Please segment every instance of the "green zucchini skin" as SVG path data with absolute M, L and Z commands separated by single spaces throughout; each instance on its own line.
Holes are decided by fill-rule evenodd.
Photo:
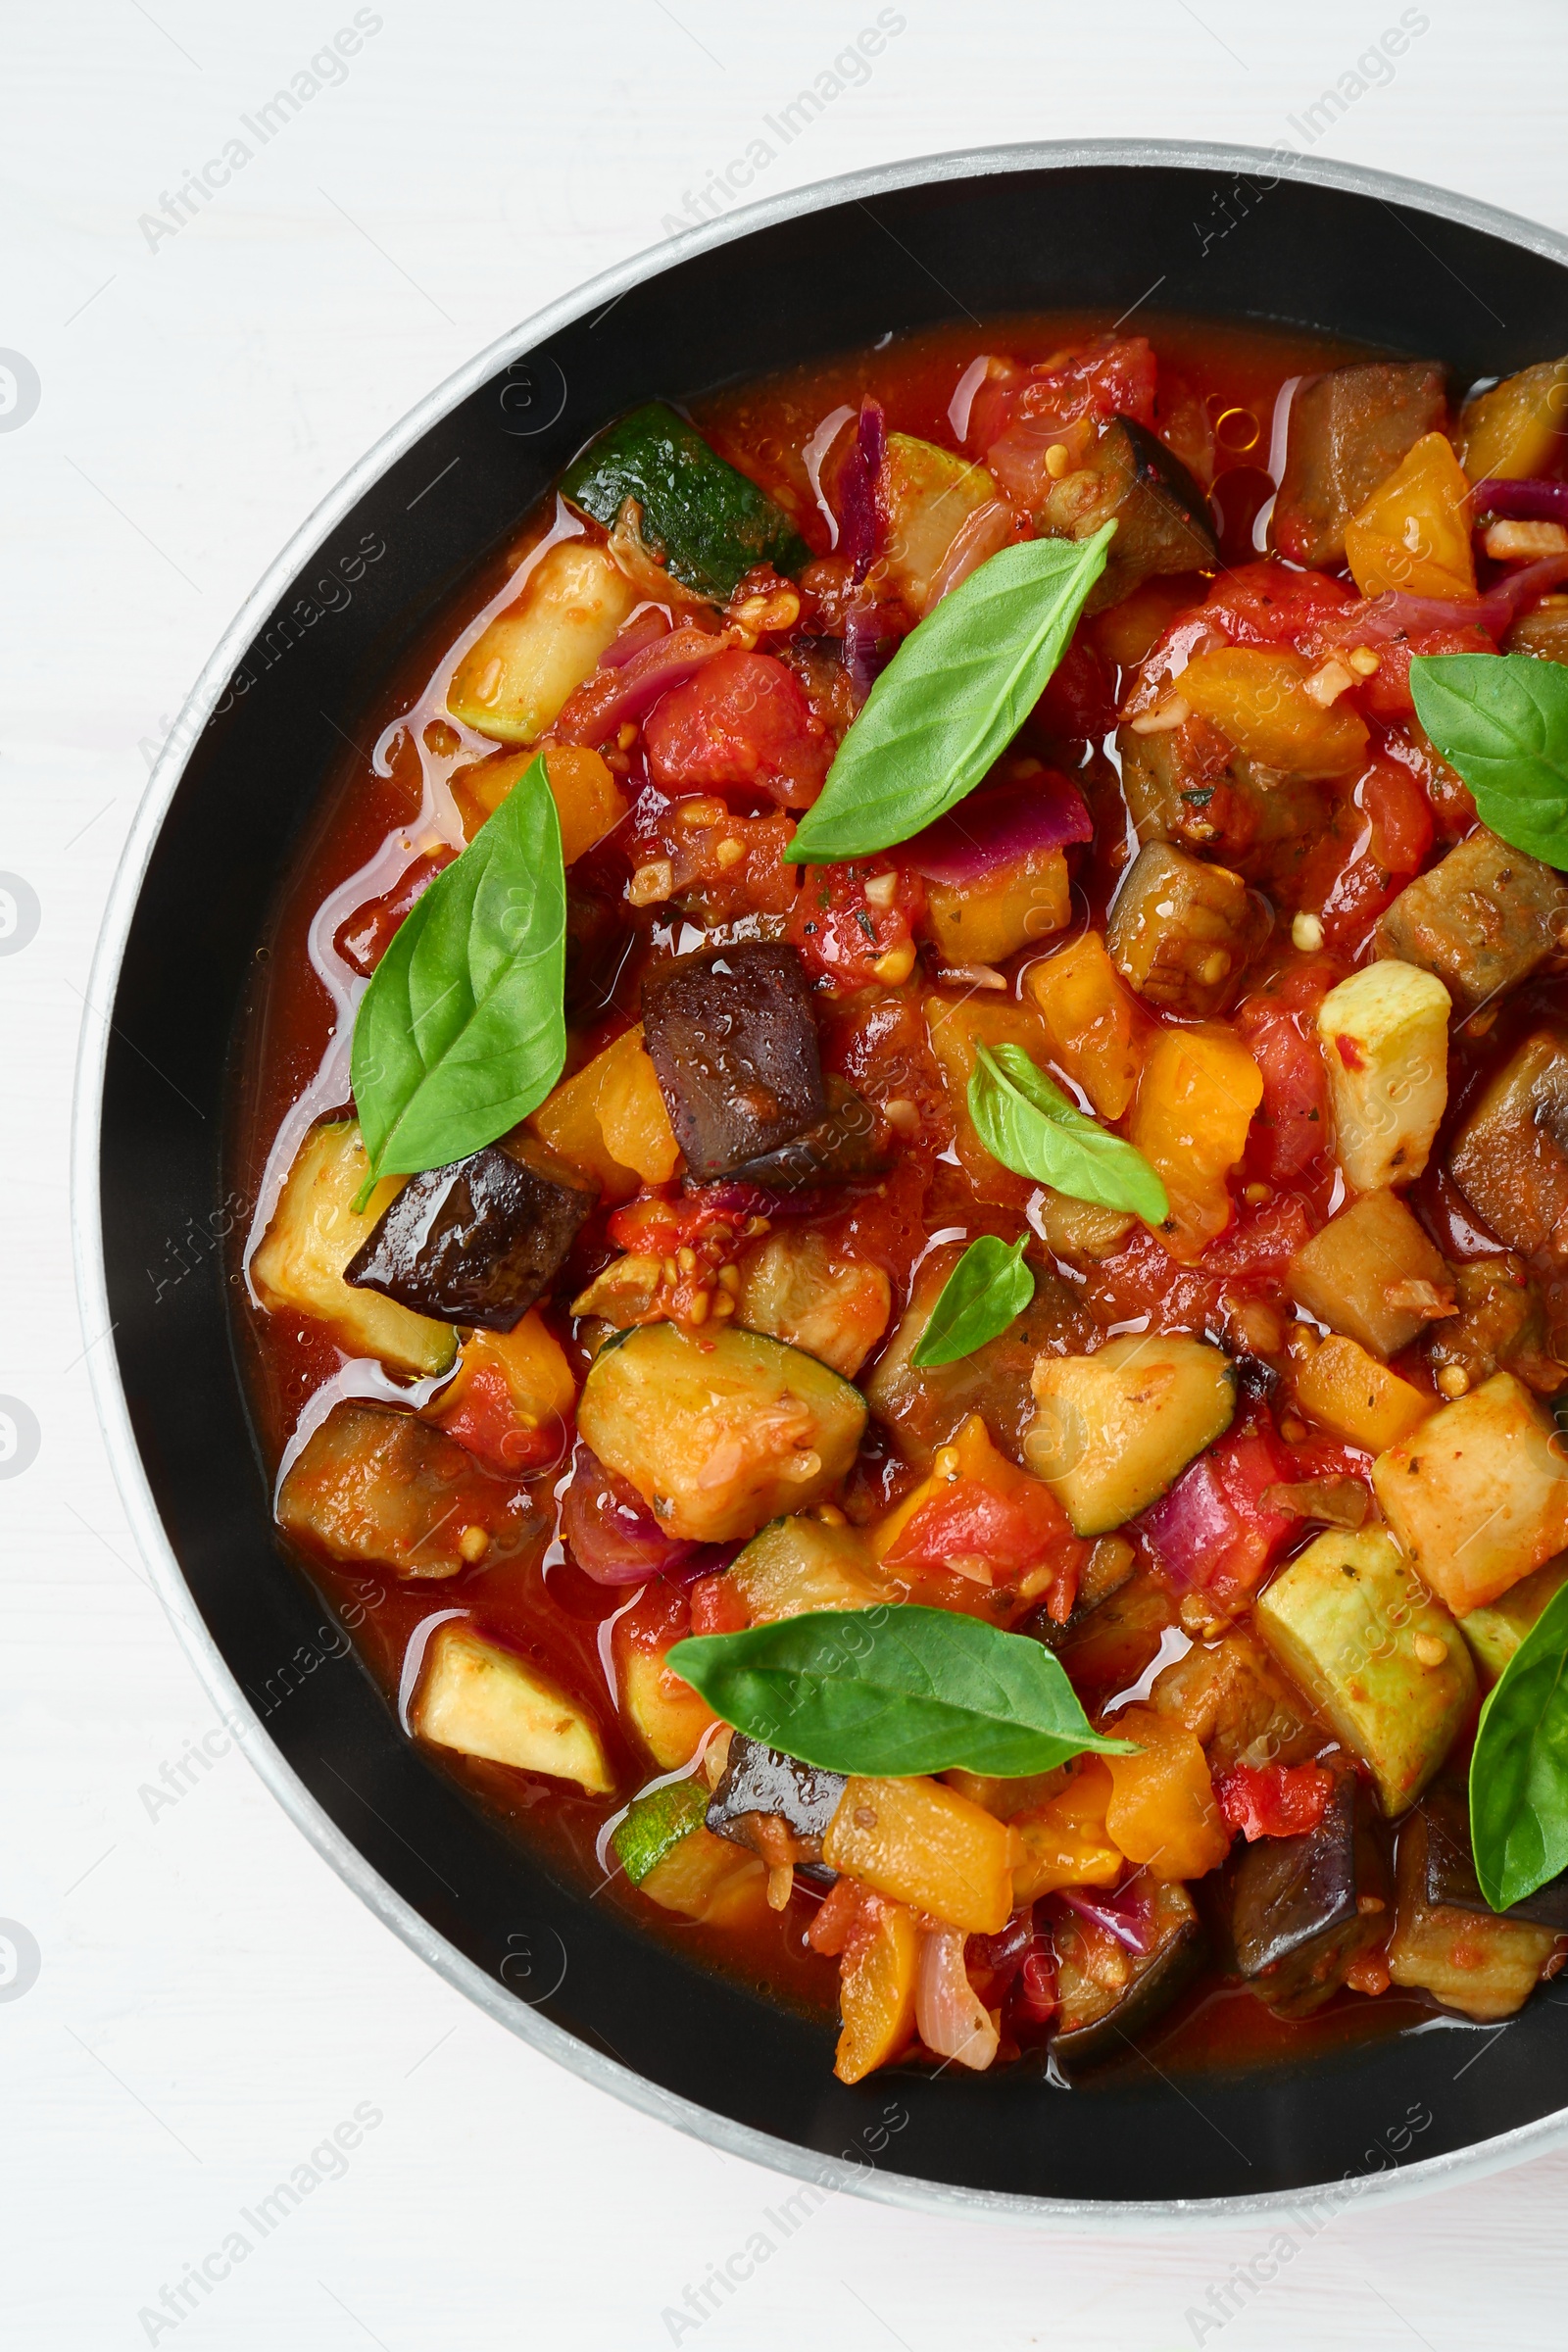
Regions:
M 691 1832 L 703 1824 L 708 1802 L 708 1788 L 696 1780 L 672 1782 L 636 1799 L 610 1840 L 631 1884 L 636 1886 Z
M 637 408 L 596 437 L 568 468 L 560 486 L 564 499 L 607 528 L 612 528 L 628 497 L 639 503 L 643 543 L 662 558 L 674 578 L 697 595 L 723 605 L 753 566 L 768 562 L 780 575 L 796 572 L 809 561 L 809 551 L 785 514 L 759 486 L 719 457 L 691 425 L 664 404 L 655 402 Z

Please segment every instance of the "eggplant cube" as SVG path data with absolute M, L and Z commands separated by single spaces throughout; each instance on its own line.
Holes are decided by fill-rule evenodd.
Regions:
M 1465 1014 L 1519 984 L 1559 949 L 1568 917 L 1568 878 L 1478 826 L 1436 866 L 1407 885 L 1378 922 L 1374 938 L 1378 956 L 1397 958 L 1437 974 L 1458 1006 Z
M 1344 563 L 1346 524 L 1421 437 L 1441 425 L 1446 410 L 1445 374 L 1438 363 L 1377 361 L 1331 369 L 1300 384 L 1291 408 L 1284 469 L 1272 516 L 1272 545 L 1292 563 L 1308 568 Z
M 645 981 L 642 1003 L 646 1045 L 690 1174 L 704 1180 L 728 1174 L 793 1141 L 822 1120 L 827 1109 L 807 974 L 795 951 L 782 943 L 747 942 L 689 957 Z
M 1224 1011 L 1247 966 L 1268 936 L 1270 916 L 1238 873 L 1226 867 L 1195 858 L 1163 842 L 1149 842 L 1141 850 L 1118 892 L 1105 940 L 1112 961 L 1123 980 L 1158 1012 L 1206 1020 Z
M 1484 2023 L 1509 2018 L 1522 2007 L 1541 1977 L 1556 1942 L 1555 1930 L 1516 1915 L 1492 1915 L 1476 1888 L 1477 1902 L 1467 1900 L 1473 1877 L 1461 1797 L 1458 1825 L 1464 1843 L 1456 1847 L 1454 1813 L 1419 1811 L 1401 1832 L 1398 1854 L 1396 1928 L 1386 1955 L 1391 1979 L 1395 1984 L 1424 1989 L 1446 2005 Z M 1540 1893 L 1552 1894 L 1561 1912 L 1563 1887 L 1561 1880 Z
M 1464 1776 L 1443 1774 L 1425 1794 L 1404 1833 L 1423 1846 L 1421 1889 L 1424 1901 L 1433 1906 L 1447 1906 L 1493 1918 L 1525 1921 L 1560 1934 L 1568 1933 L 1568 1872 L 1558 1875 L 1500 1914 L 1494 1914 L 1481 1889 L 1474 1862 L 1469 1821 L 1468 1788 Z
M 1500 1371 L 1471 1393 L 1440 1408 L 1406 1439 L 1378 1456 L 1372 1468 L 1372 1485 L 1395 1535 L 1424 1581 L 1458 1614 L 1486 1606 L 1568 1546 L 1568 1468 L 1558 1455 L 1556 1433 L 1529 1390 L 1510 1373 Z
M 592 1182 L 522 1130 L 459 1161 L 411 1178 L 344 1271 L 348 1284 L 381 1293 L 413 1310 L 471 1327 L 510 1332 L 549 1288 L 598 1197 Z
M 1152 1948 L 1142 1953 L 1126 1950 L 1096 1923 L 1073 1915 L 1055 1922 L 1054 1932 L 1061 2019 L 1051 2049 L 1056 2070 L 1066 2078 L 1128 2052 L 1133 2034 L 1146 2028 L 1186 1989 L 1206 1956 L 1206 1941 L 1193 1900 L 1182 1883 L 1146 1881 L 1151 1913 Z
M 1548 1249 L 1560 1256 L 1568 1247 L 1568 1030 L 1545 1025 L 1531 1032 L 1493 1079 L 1455 1137 L 1449 1160 L 1454 1180 L 1475 1210 L 1508 1247 L 1528 1255 Z
M 1092 590 L 1085 609 L 1091 614 L 1121 601 L 1151 576 L 1210 569 L 1218 560 L 1213 525 L 1206 499 L 1186 467 L 1154 435 L 1129 417 L 1117 416 L 1108 422 L 1081 465 L 1051 484 L 1038 521 L 1047 534 L 1084 539 L 1113 517 L 1117 526 L 1102 580 Z
M 1369 1767 L 1385 1813 L 1392 1817 L 1407 1809 L 1441 1766 L 1476 1697 L 1476 1679 L 1468 1650 L 1449 1613 L 1431 1597 L 1411 1566 L 1385 1531 L 1334 1532 L 1317 1539 L 1268 1585 L 1255 1605 L 1253 1626 L 1281 1664 L 1343 1741 Z
M 1446 1102 L 1449 996 L 1441 979 L 1410 964 L 1389 958 L 1364 967 L 1327 993 L 1318 1011 L 1317 1031 L 1328 1076 L 1335 1119 L 1337 1155 L 1348 1185 L 1359 1193 L 1410 1183 L 1422 1173 Z
M 1370 1799 L 1359 1791 L 1354 1774 L 1340 1774 L 1323 1818 L 1315 1830 L 1292 1837 L 1266 1838 L 1236 1847 L 1226 1866 L 1220 1889 L 1234 1966 L 1260 2001 L 1282 2018 L 1302 2018 L 1325 2003 L 1341 1986 L 1356 1953 L 1385 1936 L 1390 1887 L 1386 1861 L 1374 1834 Z
M 282 1530 L 344 1563 L 384 1566 L 403 1579 L 451 1578 L 488 1551 L 512 1512 L 516 1489 L 485 1475 L 468 1452 L 449 1437 L 409 1413 L 369 1403 L 343 1401 L 312 1434 L 282 1480 L 276 1508 Z
M 847 1785 L 846 1776 L 807 1764 L 739 1732 L 732 1738 L 725 1768 L 707 1808 L 706 1825 L 711 1831 L 776 1860 L 785 1836 L 795 1850 L 788 1856 L 793 1862 L 820 1863 L 823 1838 Z M 765 1821 L 782 1825 L 771 1837 L 760 1826 Z

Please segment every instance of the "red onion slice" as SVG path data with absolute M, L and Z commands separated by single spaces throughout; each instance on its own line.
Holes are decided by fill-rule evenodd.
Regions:
M 594 1581 L 605 1586 L 639 1585 L 681 1568 L 704 1546 L 667 1537 L 632 1490 L 608 1470 L 586 1445 L 579 1441 L 574 1458 L 572 1479 L 562 1501 L 560 1535 L 579 1568 Z
M 876 555 L 881 526 L 877 498 L 878 483 L 886 454 L 886 417 L 881 404 L 868 398 L 862 402 L 855 442 L 848 454 L 839 475 L 840 550 L 852 563 L 855 583 L 862 582 Z
M 1474 511 L 1511 519 L 1549 520 L 1568 523 L 1568 482 L 1538 477 L 1486 477 L 1475 485 L 1471 495 Z
M 927 591 L 924 608 L 926 613 L 982 564 L 1011 541 L 1016 524 L 1011 507 L 1002 500 L 989 500 L 965 517 L 933 573 Z
M 1153 1948 L 1152 1922 L 1148 1902 L 1141 1893 L 1126 1888 L 1111 1896 L 1092 1897 L 1072 1888 L 1059 1889 L 1055 1899 L 1070 1910 L 1101 1928 L 1133 1953 L 1144 1956 Z
M 970 1983 L 965 1966 L 966 1936 L 958 1929 L 938 1926 L 921 1934 L 916 1982 L 916 2022 L 921 2040 L 933 2053 L 978 2072 L 988 2069 L 996 2056 L 1000 2037 L 996 2027 Z
M 729 645 L 728 637 L 685 625 L 663 634 L 635 654 L 620 667 L 602 667 L 567 699 L 553 731 L 557 741 L 598 747 L 627 721 L 640 722 L 663 693 L 686 681 Z
M 1373 645 L 1400 637 L 1476 624 L 1498 639 L 1520 612 L 1568 577 L 1568 554 L 1547 557 L 1524 566 L 1494 584 L 1485 595 L 1472 598 L 1443 599 L 1419 597 L 1393 591 L 1348 606 L 1323 622 L 1320 633 L 1324 645 Z
M 636 612 L 601 657 L 598 665 L 600 671 L 622 669 L 634 657 L 661 640 L 670 631 L 668 615 L 658 605 L 648 605 Z
M 1066 777 L 1050 769 L 976 793 L 912 838 L 900 854 L 903 862 L 928 880 L 960 888 L 983 879 L 999 866 L 1046 851 L 1093 840 L 1093 821 L 1080 792 Z

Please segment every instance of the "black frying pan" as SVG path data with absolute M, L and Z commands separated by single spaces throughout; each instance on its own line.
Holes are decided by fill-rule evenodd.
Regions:
M 346 1879 L 418 1950 L 494 2014 L 591 2081 L 719 2144 L 821 2181 L 961 2210 L 1144 2221 L 1216 2200 L 1273 2200 L 1349 2176 L 1332 2201 L 1471 2172 L 1554 2142 L 1568 2098 L 1568 2040 L 1549 1990 L 1494 2037 L 1446 2022 L 1298 2066 L 1164 2077 L 1150 2064 L 1066 2094 L 1020 2066 L 978 2078 L 893 2071 L 850 2090 L 831 2078 L 832 2033 L 692 1964 L 573 1884 L 559 1884 L 407 1740 L 310 1588 L 277 1551 L 229 1327 L 225 1122 L 237 1016 L 271 904 L 341 749 L 399 655 L 603 421 L 652 393 L 676 396 L 958 316 L 1086 306 L 1285 321 L 1449 362 L 1460 385 L 1568 349 L 1568 244 L 1521 220 L 1380 175 L 1255 153 L 1113 145 L 1003 151 L 906 166 L 779 200 L 633 262 L 486 354 L 373 451 L 280 559 L 205 672 L 155 777 L 112 903 L 87 1023 L 78 1104 L 77 1239 L 86 1330 L 114 1335 L 92 1351 L 101 1412 L 132 1516 L 197 1665 L 284 1804 Z

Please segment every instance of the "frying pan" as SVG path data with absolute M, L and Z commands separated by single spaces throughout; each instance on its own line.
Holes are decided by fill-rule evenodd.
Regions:
M 965 316 L 1095 306 L 1127 320 L 1144 305 L 1225 319 L 1286 322 L 1450 363 L 1460 386 L 1568 349 L 1568 240 L 1468 199 L 1324 160 L 1194 145 L 1106 142 L 996 149 L 897 165 L 782 196 L 662 244 L 549 309 L 478 357 L 381 440 L 306 523 L 250 598 L 197 683 L 148 787 L 107 910 L 82 1041 L 76 1103 L 74 1226 L 84 1328 L 113 1336 L 90 1353 L 98 1408 L 124 1500 L 166 1603 L 203 1680 L 280 1802 L 338 1873 L 410 1945 L 492 2016 L 595 2085 L 715 2145 L 817 2183 L 947 2211 L 1099 2227 L 1319 2213 L 1477 2174 L 1568 2138 L 1568 2045 L 1549 1987 L 1499 2034 L 1446 2019 L 1301 2062 L 1166 2072 L 1140 2060 L 1067 2093 L 1023 2065 L 981 2076 L 895 2069 L 849 2089 L 831 2077 L 831 2029 L 701 1965 L 550 1869 L 407 1740 L 368 1673 L 326 1652 L 323 1601 L 279 1553 L 233 1345 L 225 1157 L 236 1027 L 271 906 L 341 751 L 399 657 L 593 432 L 619 411 Z M 179 1245 L 180 1280 L 159 1280 Z

